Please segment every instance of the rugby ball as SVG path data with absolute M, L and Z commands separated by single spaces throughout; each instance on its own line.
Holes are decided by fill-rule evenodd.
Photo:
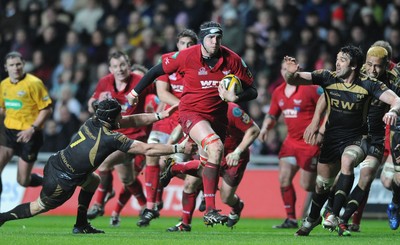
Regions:
M 232 91 L 232 90 L 237 94 L 241 93 L 243 90 L 242 86 L 241 81 L 238 77 L 233 74 L 229 74 L 225 76 L 224 76 L 222 80 L 221 81 L 227 90 Z

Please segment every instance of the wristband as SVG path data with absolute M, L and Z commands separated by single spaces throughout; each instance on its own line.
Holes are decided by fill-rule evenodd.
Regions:
M 174 149 L 174 153 L 178 153 L 178 145 L 176 144 L 173 145 Z
M 160 115 L 160 113 L 155 113 L 155 116 L 157 120 L 161 120 L 162 119 Z
M 390 109 L 389 112 L 392 112 L 395 113 L 398 117 L 399 115 L 398 111 L 394 109 Z
M 37 126 L 32 124 L 31 126 L 33 129 L 35 133 L 38 129 L 38 127 Z
M 130 95 L 134 97 L 137 97 L 138 96 L 137 92 L 133 89 L 130 91 Z

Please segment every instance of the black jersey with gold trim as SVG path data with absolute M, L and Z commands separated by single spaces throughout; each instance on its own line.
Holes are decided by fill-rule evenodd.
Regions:
M 336 73 L 328 70 L 318 70 L 313 72 L 312 73 L 312 80 L 314 84 L 319 85 L 324 89 L 324 93 L 327 103 L 328 122 L 327 121 L 325 134 L 335 135 L 335 138 L 342 139 L 351 139 L 366 133 L 367 128 L 365 127 L 367 120 L 367 116 L 372 97 L 379 98 L 382 93 L 388 89 L 386 85 L 380 81 L 368 77 L 362 74 L 353 81 L 353 83 L 345 83 L 343 79 L 336 76 Z
M 76 135 L 73 137 L 69 146 L 57 153 L 59 160 L 60 166 L 54 166 L 60 170 L 64 170 L 70 177 L 75 178 L 75 177 L 79 178 L 92 172 L 113 152 L 117 150 L 124 152 L 128 151 L 133 141 L 125 136 L 125 135 L 118 132 L 112 131 L 102 125 L 97 119 L 91 118 L 82 125 Z

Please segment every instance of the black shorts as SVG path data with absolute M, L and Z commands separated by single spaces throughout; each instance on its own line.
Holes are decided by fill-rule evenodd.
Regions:
M 384 137 L 379 137 L 371 136 L 369 142 L 367 155 L 368 155 L 372 156 L 376 158 L 381 162 L 383 158 L 385 148 L 384 143 Z
M 329 138 L 327 134 L 323 141 L 323 144 L 321 148 L 321 152 L 319 158 L 319 163 L 327 164 L 340 163 L 342 154 L 343 154 L 344 150 L 347 146 L 354 145 L 361 147 L 365 154 L 368 150 L 367 147 L 368 145 L 367 138 L 362 136 L 357 137 L 352 139 L 342 140 L 338 140 L 337 138 L 333 137 Z
M 46 209 L 52 209 L 56 208 L 60 206 L 72 197 L 77 186 L 83 183 L 86 179 L 87 175 L 77 178 L 73 178 L 60 167 L 62 163 L 57 155 L 52 155 L 49 159 L 47 163 L 44 168 L 44 175 L 42 191 L 41 190 L 40 196 L 42 203 L 45 205 Z
M 16 135 L 22 130 L 18 130 L 10 129 L 5 128 L 5 146 L 13 149 L 14 150 L 14 154 L 20 157 L 25 161 L 29 163 L 34 163 L 37 159 L 37 155 L 38 157 L 39 150 L 43 144 L 43 135 L 42 131 L 36 131 L 33 135 L 30 141 L 26 143 L 18 142 L 17 141 L 18 136 Z
M 400 156 L 400 147 L 396 149 L 396 147 L 399 143 L 400 145 L 400 133 L 399 129 L 395 129 L 397 130 L 391 130 L 390 133 L 390 151 L 392 155 L 394 167 L 395 172 L 400 172 L 400 163 L 397 163 L 395 159 Z

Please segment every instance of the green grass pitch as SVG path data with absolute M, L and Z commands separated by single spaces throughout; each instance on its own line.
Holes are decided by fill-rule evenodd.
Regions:
M 166 232 L 167 228 L 174 225 L 178 222 L 178 218 L 170 218 L 162 217 L 151 222 L 150 226 L 143 228 L 136 227 L 137 217 L 122 217 L 121 226 L 116 228 L 109 226 L 109 217 L 100 217 L 92 221 L 92 225 L 97 228 L 105 230 L 105 234 L 72 235 L 72 227 L 75 222 L 75 218 L 70 216 L 50 216 L 40 215 L 33 218 L 8 222 L 0 228 L 0 244 L 41 244 L 55 244 L 82 245 L 91 244 L 100 245 L 105 244 L 109 245 L 114 244 L 145 244 L 149 245 L 158 244 L 187 244 L 191 245 L 198 244 L 222 244 L 226 245 L 235 244 L 283 244 L 287 245 L 296 244 L 356 244 L 392 244 L 400 239 L 400 229 L 396 231 L 391 231 L 386 220 L 362 220 L 361 232 L 357 233 L 353 232 L 351 237 L 338 237 L 337 233 L 325 230 L 320 226 L 316 227 L 308 237 L 294 237 L 295 229 L 272 229 L 273 225 L 281 223 L 283 220 L 269 219 L 251 219 L 243 218 L 234 229 L 219 225 L 212 227 L 207 227 L 203 225 L 200 218 L 195 218 L 192 223 L 192 229 L 190 233 L 186 232 L 174 233 Z

